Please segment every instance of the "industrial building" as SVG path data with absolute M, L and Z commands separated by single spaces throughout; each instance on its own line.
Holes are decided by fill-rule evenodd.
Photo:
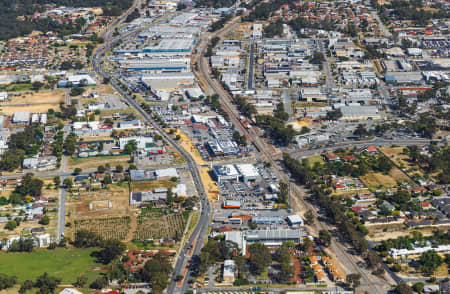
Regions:
M 304 221 L 303 220 L 299 215 L 295 214 L 296 215 L 291 215 L 287 217 L 287 221 L 290 226 L 302 226 L 304 225 Z
M 60 81 L 58 84 L 58 88 L 63 88 L 67 87 L 76 86 L 83 84 L 85 86 L 95 86 L 98 84 L 97 83 L 90 75 L 86 74 L 77 74 L 79 75 L 74 75 L 70 76 L 65 80 Z
M 194 84 L 195 77 L 193 73 L 189 72 L 182 73 L 172 72 L 163 72 L 165 73 L 153 74 L 147 74 L 142 76 L 141 81 L 144 86 L 148 89 L 168 89 L 173 90 L 178 89 L 182 86 L 188 86 Z
M 144 59 L 138 59 L 124 60 L 120 62 L 121 67 L 127 70 L 143 71 L 164 72 L 184 72 L 190 70 L 190 59 L 186 58 L 148 58 Z
M 169 180 L 173 178 L 178 178 L 179 176 L 177 172 L 176 168 L 167 168 L 165 169 L 155 170 L 155 176 L 157 180 Z
M 159 43 L 152 46 L 147 47 L 143 49 L 143 53 L 181 53 L 181 52 L 185 53 L 189 53 L 192 49 L 195 43 L 194 39 L 187 39 L 189 38 L 181 39 L 177 39 L 163 38 Z
M 140 120 L 135 120 L 133 121 L 123 121 L 118 123 L 117 128 L 118 129 L 139 129 L 143 126 L 142 125 Z
M 259 172 L 254 165 L 250 164 L 237 164 L 235 165 L 229 164 L 225 165 L 221 165 L 213 166 L 212 171 L 214 178 L 219 182 L 228 181 L 232 180 L 237 181 L 240 179 L 244 182 L 253 181 L 257 180 L 260 176 Z
M 276 247 L 281 246 L 284 242 L 291 241 L 297 244 L 302 243 L 302 239 L 308 235 L 304 232 L 297 229 L 293 230 L 289 229 L 271 229 L 267 230 L 260 230 L 238 231 L 233 231 L 225 232 L 225 240 L 235 242 L 240 250 L 242 255 L 245 256 L 247 244 L 258 243 L 263 243 L 269 247 Z
M 211 155 L 216 156 L 229 156 L 236 155 L 239 153 L 239 149 L 237 143 L 231 140 L 211 140 L 206 143 L 206 146 Z
M 119 138 L 119 143 L 118 141 L 119 147 L 120 149 L 124 150 L 126 145 L 132 141 L 135 141 L 137 149 L 144 149 L 150 148 L 154 146 L 154 141 L 153 137 L 145 136 L 130 136 L 132 137 L 127 137 Z
M 143 202 L 157 201 L 162 200 L 166 200 L 167 198 L 167 191 L 164 193 L 157 191 L 158 192 L 150 191 L 145 191 L 143 192 L 131 192 L 130 195 L 130 205 L 137 205 Z
M 382 115 L 381 114 L 376 106 L 344 106 L 339 108 L 343 116 L 339 119 L 342 120 L 348 121 L 359 120 L 365 120 L 369 119 L 374 120 L 378 120 L 382 119 Z
M 244 182 L 253 181 L 255 181 L 260 175 L 258 171 L 254 165 L 252 164 L 238 164 L 237 163 L 236 168 L 240 174 L 241 177 Z
M 30 121 L 30 112 L 17 112 L 13 114 L 12 119 L 12 123 L 15 124 L 28 124 Z
M 213 175 L 218 182 L 233 180 L 238 181 L 240 175 L 238 171 L 235 167 L 235 166 L 231 164 L 226 164 L 228 165 L 214 166 L 212 167 L 212 171 Z
M 222 205 L 223 208 L 232 208 L 230 209 L 237 208 L 241 208 L 242 204 L 241 201 L 235 200 L 225 200 Z
M 385 79 L 386 83 L 395 84 L 421 84 L 423 81 L 423 77 L 421 73 L 422 72 L 390 72 L 385 75 Z
M 302 88 L 300 92 L 300 100 L 307 101 L 307 102 L 320 101 L 327 101 L 327 95 L 319 88 Z

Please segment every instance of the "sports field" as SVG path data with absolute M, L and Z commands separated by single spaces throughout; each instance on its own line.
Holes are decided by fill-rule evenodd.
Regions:
M 36 277 L 46 272 L 50 275 L 62 279 L 61 284 L 72 284 L 80 274 L 86 274 L 89 278 L 89 282 L 93 281 L 102 272 L 97 268 L 105 265 L 95 263 L 95 258 L 89 255 L 98 249 L 91 248 L 87 249 L 69 248 L 70 249 L 60 248 L 54 250 L 42 249 L 36 249 L 30 253 L 14 253 L 0 252 L 0 273 L 4 273 L 10 275 L 15 275 L 20 283 L 26 280 L 35 280 Z

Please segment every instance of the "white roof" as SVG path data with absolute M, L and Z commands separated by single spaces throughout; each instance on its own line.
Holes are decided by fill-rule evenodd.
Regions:
M 156 170 L 155 173 L 156 177 L 178 177 L 178 174 L 176 168 L 168 168 L 166 169 Z
M 199 97 L 203 95 L 204 97 L 204 94 L 202 90 L 200 88 L 196 87 L 197 88 L 188 88 L 184 90 L 188 93 L 189 96 L 197 98 L 198 97 Z
M 450 244 L 448 245 L 440 245 L 436 247 L 429 247 L 431 246 L 423 247 L 417 247 L 410 250 L 406 249 L 396 249 L 394 248 L 390 249 L 390 253 L 393 257 L 410 255 L 421 254 L 428 251 L 443 252 L 449 252 L 450 250 Z
M 17 122 L 28 121 L 30 118 L 30 112 L 17 112 L 13 114 L 13 122 Z
M 259 175 L 258 171 L 253 164 L 237 164 L 236 167 L 242 176 L 247 177 L 258 177 Z
M 186 195 L 187 193 L 187 188 L 185 184 L 178 184 L 177 186 L 172 189 L 172 192 L 178 196 L 178 197 L 183 196 L 188 196 Z
M 303 222 L 302 218 L 298 215 L 294 214 L 296 215 L 291 215 L 287 217 L 290 223 L 291 222 L 292 224 L 299 223 L 303 223 Z
M 76 289 L 72 288 L 66 288 L 64 289 L 60 292 L 58 293 L 61 294 L 84 294 Z
M 87 84 L 96 84 L 95 80 L 89 75 L 85 74 L 81 74 L 79 75 L 73 75 L 68 77 L 68 81 L 72 82 L 73 83 L 78 83 L 82 81 L 82 80 L 86 80 Z
M 224 267 L 223 276 L 226 277 L 234 277 L 235 273 L 235 268 L 236 268 L 234 260 L 225 260 L 224 263 Z

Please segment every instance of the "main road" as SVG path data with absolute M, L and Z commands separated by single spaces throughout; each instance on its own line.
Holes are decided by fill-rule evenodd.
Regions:
M 199 171 L 199 167 L 191 155 L 178 144 L 135 100 L 119 85 L 119 81 L 112 77 L 105 71 L 101 65 L 101 60 L 103 56 L 119 39 L 123 41 L 128 37 L 132 36 L 132 33 L 125 36 L 120 36 L 114 39 L 110 37 L 112 32 L 118 24 L 118 23 L 106 30 L 103 35 L 105 36 L 105 44 L 98 48 L 93 57 L 92 64 L 95 71 L 98 75 L 104 78 L 110 78 L 110 83 L 116 91 L 120 93 L 130 106 L 134 108 L 140 113 L 144 120 L 152 124 L 153 126 L 167 142 L 171 144 L 180 154 L 186 158 L 188 167 L 192 175 L 194 183 L 198 191 L 201 203 L 201 215 L 197 225 L 184 247 L 176 262 L 171 283 L 168 289 L 168 293 L 184 293 L 190 276 L 190 271 L 188 270 L 184 278 L 182 287 L 177 287 L 174 276 L 183 275 L 185 268 L 188 264 L 190 257 L 187 253 L 193 248 L 193 255 L 199 254 L 202 247 L 210 219 L 210 207 L 206 192 L 203 185 Z M 124 19 L 123 15 L 121 18 Z

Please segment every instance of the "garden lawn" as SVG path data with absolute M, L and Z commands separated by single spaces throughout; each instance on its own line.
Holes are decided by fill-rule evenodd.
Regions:
M 63 248 L 56 248 L 55 250 L 41 249 L 35 249 L 30 253 L 23 252 L 19 253 L 14 253 L 0 252 L 0 273 L 4 273 L 10 275 L 15 275 L 20 283 L 26 280 L 35 280 L 36 277 L 46 272 L 50 275 L 61 279 L 61 284 L 72 284 L 80 274 L 86 274 L 89 278 L 89 283 L 93 281 L 102 271 L 96 270 L 88 270 L 91 268 L 100 267 L 103 265 L 95 262 L 95 258 L 89 255 L 99 249 L 95 248 L 84 249 L 72 248 L 67 249 Z

